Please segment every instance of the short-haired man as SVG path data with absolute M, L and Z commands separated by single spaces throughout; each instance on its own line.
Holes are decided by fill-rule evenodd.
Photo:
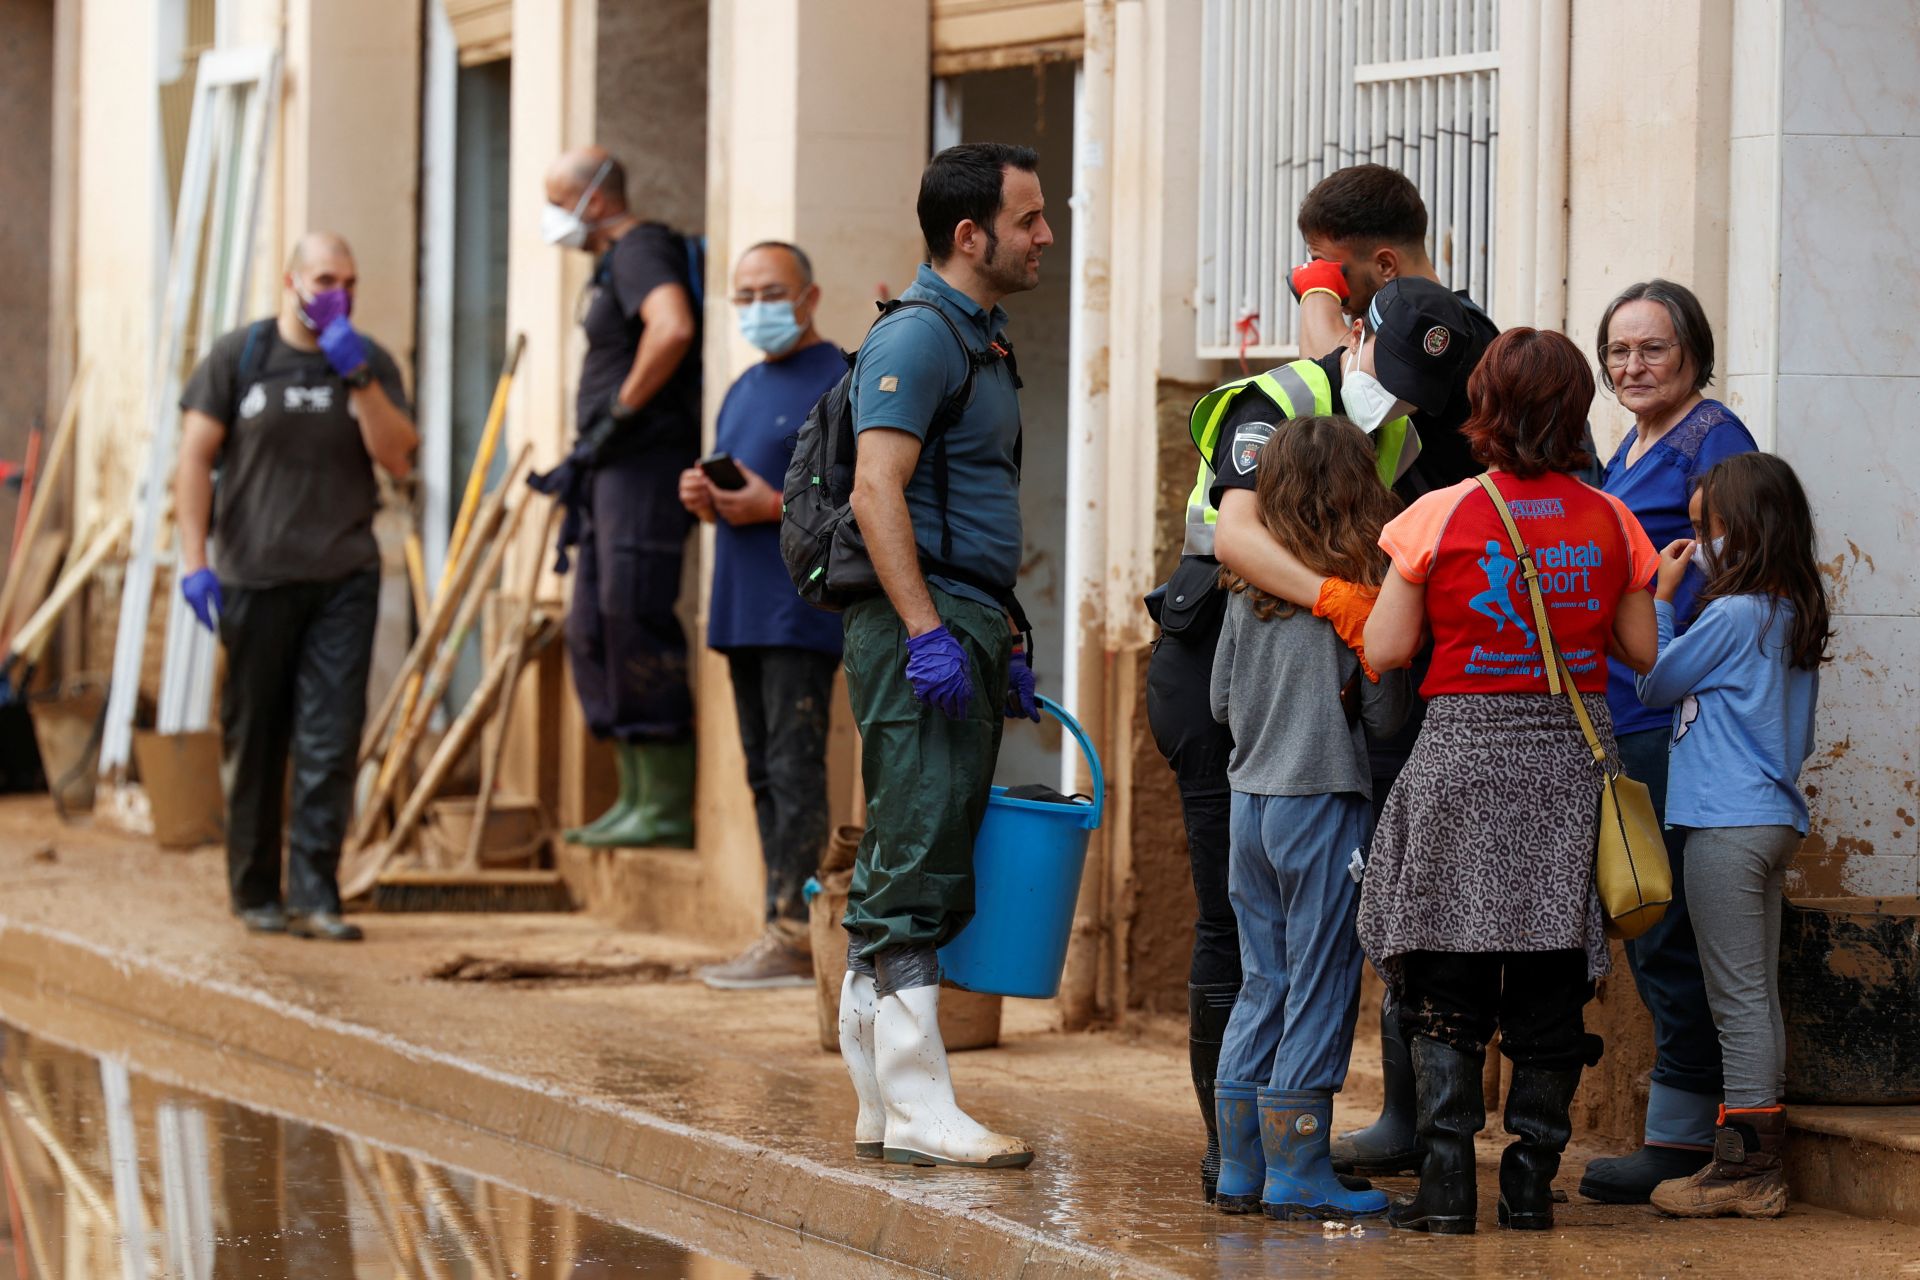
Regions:
M 358 279 L 351 249 L 337 234 L 308 233 L 296 244 L 285 271 L 280 313 L 220 337 L 190 378 L 182 397 L 183 429 L 174 484 L 182 593 L 202 624 L 218 634 L 228 657 L 220 718 L 228 793 L 227 850 L 231 907 L 250 930 L 340 941 L 358 940 L 362 931 L 342 919 L 336 871 L 350 811 L 378 607 L 379 554 L 371 526 L 379 500 L 374 465 L 399 478 L 409 473 L 417 440 L 398 367 L 385 349 L 356 330 L 349 320 Z M 283 799 L 292 754 L 292 804 L 284 907 L 281 877 Z M 209 528 L 218 530 L 210 567 Z
M 794 592 L 780 553 L 781 488 L 799 429 L 816 402 L 847 373 L 846 358 L 814 325 L 821 294 L 806 254 L 796 245 L 769 241 L 748 248 L 734 268 L 732 298 L 742 336 L 764 356 L 731 385 L 718 413 L 715 450 L 728 456 L 742 483 L 717 483 L 700 466 L 681 473 L 680 500 L 696 517 L 715 524 L 713 575 L 708 608 L 708 647 L 726 656 L 766 874 L 764 935 L 738 958 L 700 973 L 707 986 L 723 990 L 812 985 L 813 970 L 803 886 L 816 870 L 828 833 L 826 744 L 833 685 L 842 650 L 841 620 L 809 605 Z
M 675 610 L 690 516 L 678 499 L 679 476 L 698 454 L 700 435 L 700 354 L 687 240 L 660 223 L 644 222 L 628 206 L 624 168 L 597 145 L 562 154 L 546 173 L 542 232 L 546 242 L 595 254 L 595 270 L 579 314 L 588 344 L 577 391 L 576 424 L 582 442 L 571 461 L 587 473 L 577 479 L 579 558 L 566 634 L 574 684 L 591 733 L 615 745 L 620 781 L 619 798 L 599 819 L 564 834 L 568 841 L 592 847 L 690 846 L 694 763 L 686 636 Z
M 967 144 L 940 151 L 923 172 L 917 211 L 930 258 L 901 298 L 930 305 L 902 307 L 875 324 L 857 358 L 851 396 L 858 455 L 851 505 L 884 593 L 852 605 L 844 614 L 845 666 L 853 711 L 861 732 L 868 822 L 857 857 L 847 913 L 850 965 L 841 1000 L 841 1045 L 860 1100 L 855 1152 L 899 1163 L 1010 1167 L 1031 1162 L 1027 1144 L 989 1131 L 956 1106 L 938 1022 L 938 948 L 956 935 L 973 914 L 973 843 L 985 813 L 1005 714 L 1035 717 L 1032 673 L 1003 606 L 1016 581 L 1022 550 L 1019 480 L 1020 413 L 1016 380 L 1005 359 L 1003 298 L 1038 285 L 1040 257 L 1053 240 L 1031 149 L 997 144 Z M 922 451 L 934 418 L 966 385 L 972 370 L 973 394 L 933 450 Z

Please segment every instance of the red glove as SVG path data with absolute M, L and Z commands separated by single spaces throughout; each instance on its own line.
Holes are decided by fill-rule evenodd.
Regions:
M 1359 585 L 1342 579 L 1329 577 L 1322 582 L 1319 594 L 1312 611 L 1314 616 L 1328 620 L 1340 638 L 1356 654 L 1369 680 L 1377 684 L 1379 676 L 1366 661 L 1363 644 L 1364 630 L 1378 596 L 1378 589 Z
M 1289 287 L 1296 301 L 1302 301 L 1311 294 L 1321 292 L 1329 294 L 1343 304 L 1349 297 L 1349 289 L 1342 263 L 1324 259 L 1315 259 L 1295 267 L 1289 275 Z

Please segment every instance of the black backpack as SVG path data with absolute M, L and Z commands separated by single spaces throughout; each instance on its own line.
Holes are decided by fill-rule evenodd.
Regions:
M 851 390 L 856 353 L 848 354 L 849 370 L 815 405 L 797 434 L 794 452 L 783 486 L 783 512 L 779 537 L 782 558 L 800 596 L 817 607 L 835 612 L 882 591 L 850 507 L 856 456 Z M 948 496 L 947 433 L 969 406 L 978 372 L 1004 359 L 1017 389 L 1021 385 L 1011 345 L 1001 342 L 976 352 L 937 304 L 928 301 L 896 299 L 879 303 L 880 320 L 908 308 L 925 308 L 941 318 L 968 359 L 968 371 L 961 387 L 938 407 L 923 441 L 923 453 L 931 451 L 934 489 L 942 520 L 940 556 L 921 555 L 923 572 L 971 585 L 991 595 L 1009 612 L 1023 632 L 1031 629 L 1011 589 L 984 581 L 977 573 L 951 563 L 952 539 L 946 520 Z M 1016 439 L 1015 468 L 1020 464 L 1021 442 Z

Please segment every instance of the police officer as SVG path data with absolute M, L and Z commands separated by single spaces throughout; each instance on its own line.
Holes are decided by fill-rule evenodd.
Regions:
M 644 222 L 628 208 L 624 167 L 601 147 L 588 147 L 559 156 L 546 175 L 542 231 L 546 242 L 595 254 L 595 268 L 580 315 L 587 342 L 575 405 L 580 441 L 568 463 L 569 479 L 550 483 L 572 510 L 580 550 L 566 637 L 574 682 L 590 732 L 616 746 L 620 794 L 608 812 L 564 838 L 589 847 L 687 846 L 691 844 L 694 760 L 686 636 L 676 613 L 684 546 L 693 519 L 678 499 L 679 476 L 697 457 L 700 435 L 700 359 L 689 241 L 660 223 Z
M 183 428 L 175 481 L 182 593 L 201 623 L 219 634 L 228 661 L 220 715 L 228 796 L 227 850 L 231 907 L 250 931 L 341 941 L 358 940 L 362 931 L 341 918 L 336 872 L 350 809 L 378 606 L 379 554 L 371 526 L 379 500 L 374 465 L 401 479 L 409 473 L 417 440 L 399 370 L 386 350 L 350 323 L 357 276 L 351 249 L 337 234 L 310 233 L 299 240 L 287 265 L 280 313 L 218 338 L 182 394 Z M 282 811 L 291 754 L 293 814 L 286 840 L 286 905 L 281 892 Z M 217 531 L 210 565 L 209 526 Z

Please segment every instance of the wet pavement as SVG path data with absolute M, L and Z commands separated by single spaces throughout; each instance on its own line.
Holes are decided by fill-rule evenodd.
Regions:
M 1470 1238 L 1406 1237 L 1373 1224 L 1360 1235 L 1216 1214 L 1196 1201 L 1200 1131 L 1187 1079 L 1183 1024 L 1140 1018 L 1123 1032 L 1059 1035 L 1048 1006 L 1009 1001 L 1002 1047 L 954 1058 L 961 1096 L 984 1121 L 1031 1139 L 1041 1156 L 1028 1171 L 985 1173 L 890 1168 L 850 1160 L 851 1092 L 837 1057 L 820 1050 L 810 991 L 717 994 L 675 975 L 713 955 L 685 942 L 615 932 L 580 917 L 363 917 L 370 941 L 349 948 L 243 935 L 224 914 L 218 854 L 164 855 L 108 833 L 53 828 L 49 816 L 15 802 L 0 804 L 0 1017 L 63 1042 L 128 1060 L 137 1073 L 426 1159 L 771 1275 L 1259 1275 L 1474 1276 L 1565 1275 L 1920 1276 L 1920 1229 L 1799 1207 L 1778 1223 L 1669 1222 L 1644 1209 L 1569 1203 L 1555 1233 L 1506 1233 L 1491 1227 L 1496 1141 L 1481 1144 L 1485 1232 Z M 626 968 L 624 978 L 557 983 L 446 983 L 426 976 L 464 955 Z M 1378 1106 L 1373 1047 L 1363 1042 L 1337 1124 L 1351 1123 Z M 1560 1183 L 1570 1188 L 1595 1146 L 1571 1151 Z
M 5 1050 L 0 1053 L 0 1152 L 4 1157 L 13 1257 L 33 1277 L 143 1277 L 194 1280 L 241 1276 L 272 1280 L 330 1277 L 532 1278 L 570 1280 L 617 1276 L 644 1279 L 754 1280 L 759 1274 L 642 1233 L 349 1136 L 131 1075 L 122 1063 L 65 1050 L 12 1028 L 0 1028 Z

